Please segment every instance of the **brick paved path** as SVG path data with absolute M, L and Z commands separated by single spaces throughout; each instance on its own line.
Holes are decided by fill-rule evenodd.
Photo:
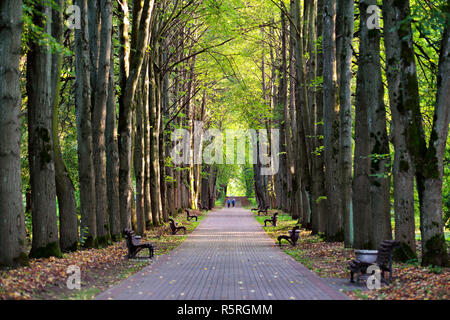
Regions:
M 171 299 L 204 300 L 246 300 L 333 299 L 348 299 L 345 295 L 329 285 L 275 246 L 273 241 L 265 232 L 249 211 L 241 208 L 225 208 L 221 210 L 209 212 L 207 216 L 185 242 L 168 254 L 155 259 L 148 267 L 98 296 L 97 299 L 156 299 L 160 300 Z

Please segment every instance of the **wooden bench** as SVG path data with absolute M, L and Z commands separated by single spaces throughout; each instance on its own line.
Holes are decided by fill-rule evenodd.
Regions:
M 394 249 L 400 246 L 400 242 L 393 240 L 384 240 L 379 246 L 378 250 L 377 257 L 375 264 L 380 268 L 381 272 L 382 281 L 388 284 L 392 281 L 392 253 Z M 348 262 L 348 268 L 351 273 L 351 277 L 350 281 L 354 283 L 354 274 L 356 273 L 357 277 L 356 281 L 359 282 L 360 276 L 367 273 L 367 268 L 373 264 L 364 262 L 355 259 Z M 389 272 L 389 280 L 385 280 L 385 272 Z
M 281 246 L 281 241 L 282 239 L 286 240 L 293 246 L 295 246 L 298 240 L 298 236 L 296 231 L 300 229 L 300 227 L 301 226 L 295 225 L 291 231 L 291 235 L 280 235 L 277 239 L 279 243 L 280 248 Z
M 198 204 L 200 210 L 206 210 L 207 211 L 211 209 L 205 206 L 201 203 Z
M 271 224 L 275 227 L 276 227 L 278 218 L 278 213 L 274 213 L 274 214 L 271 219 L 266 219 L 264 222 L 264 226 L 267 227 L 267 222 L 273 223 Z
M 184 230 L 184 235 L 186 232 L 186 227 L 182 226 L 178 226 L 176 222 L 172 219 L 169 219 L 169 222 L 172 235 L 175 235 L 178 231 L 183 230 Z
M 266 215 L 268 212 L 268 210 L 270 206 L 267 206 L 263 209 L 259 209 L 257 213 L 258 213 L 258 216 L 260 213 L 264 213 Z
M 136 258 L 137 254 L 142 250 L 144 249 L 148 249 L 149 251 L 149 257 L 147 258 L 152 258 L 154 254 L 154 248 L 153 244 L 149 243 L 145 243 L 141 244 L 139 243 L 140 237 L 137 237 L 133 231 L 129 229 L 125 229 L 123 232 L 126 238 L 126 242 L 128 250 L 128 253 L 127 258 L 129 259 Z
M 187 221 L 190 221 L 191 219 L 195 219 L 195 221 L 198 221 L 198 216 L 194 215 L 192 215 L 190 214 L 190 210 L 186 209 L 185 210 L 185 211 L 187 215 Z

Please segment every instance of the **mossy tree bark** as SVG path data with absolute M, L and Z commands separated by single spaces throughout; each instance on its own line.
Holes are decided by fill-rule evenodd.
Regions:
M 393 89 L 392 95 L 395 103 L 393 106 L 402 117 L 406 117 L 405 127 L 401 133 L 404 137 L 406 148 L 413 162 L 419 196 L 422 243 L 422 265 L 430 264 L 444 266 L 449 263 L 443 227 L 442 210 L 442 189 L 443 157 L 448 131 L 450 117 L 448 73 L 450 69 L 449 50 L 449 16 L 446 17 L 446 25 L 442 41 L 439 63 L 437 93 L 434 117 L 429 141 L 427 146 L 422 126 L 422 119 L 413 44 L 413 37 L 409 18 L 410 14 L 409 0 L 401 1 L 386 0 L 383 4 L 383 11 L 387 18 L 387 26 L 389 31 L 385 36 L 390 40 L 386 44 L 386 51 L 388 55 L 388 62 L 396 66 L 395 72 L 400 74 L 399 78 L 392 76 L 391 80 Z M 400 162 L 401 167 L 408 168 L 407 163 Z
M 0 188 L 0 265 L 14 266 L 28 263 L 25 251 L 26 240 L 24 210 L 23 206 L 20 165 L 20 131 L 21 123 L 20 118 L 21 98 L 19 80 L 20 71 L 19 67 L 22 29 L 22 0 L 8 0 L 0 2 L 0 122 L 0 175 L 1 179 Z
M 117 128 L 115 84 L 114 75 L 114 56 L 111 55 L 110 71 L 109 76 L 109 89 L 107 105 L 105 130 L 106 148 L 106 178 L 108 202 L 108 215 L 110 228 L 111 240 L 116 241 L 121 238 L 120 217 L 119 190 L 119 164 L 118 145 Z
M 400 41 L 399 34 L 395 31 L 399 26 L 399 22 L 396 17 L 397 9 L 392 7 L 393 1 L 383 1 L 383 11 L 385 30 L 384 34 L 387 65 L 386 76 L 387 75 L 390 106 L 393 124 L 391 134 L 395 152 L 393 167 L 394 202 L 395 218 L 395 239 L 400 241 L 408 247 L 411 254 L 409 258 L 413 258 L 416 252 L 415 235 L 414 202 L 414 169 L 410 153 L 408 152 L 405 132 L 407 125 L 411 120 L 411 114 L 405 110 L 403 105 L 405 102 L 402 93 L 401 71 L 402 66 Z
M 97 67 L 95 71 L 96 80 L 93 113 L 92 115 L 93 131 L 93 153 L 95 177 L 96 211 L 97 234 L 99 245 L 107 245 L 110 240 L 110 229 L 108 215 L 108 203 L 106 179 L 106 155 L 105 136 L 106 116 L 109 88 L 109 73 L 111 66 L 112 42 L 112 4 L 111 0 L 101 0 L 99 10 L 101 19 L 98 43 L 99 45 L 97 63 Z
M 148 44 L 151 15 L 153 10 L 154 0 L 146 0 L 143 5 L 140 19 L 132 19 L 137 22 L 132 31 L 132 37 L 131 48 L 134 54 L 130 56 L 129 71 L 129 75 L 126 80 L 125 86 L 122 90 L 121 102 L 119 110 L 119 155 L 120 159 L 119 182 L 120 212 L 121 220 L 121 229 L 131 228 L 131 211 L 134 200 L 132 193 L 131 167 L 132 163 L 132 119 L 134 99 L 138 81 L 142 68 L 145 52 Z M 133 4 L 136 9 L 141 3 L 141 1 L 137 0 Z
M 344 234 L 344 245 L 351 248 L 353 235 L 352 232 L 351 220 L 352 168 L 352 150 L 353 146 L 352 131 L 352 123 L 353 125 L 352 112 L 351 82 L 352 76 L 352 48 L 354 24 L 354 4 L 353 0 L 345 0 L 343 1 L 338 1 L 336 32 L 338 36 L 337 40 L 337 51 L 338 71 L 339 93 L 340 108 L 339 113 L 340 123 L 339 130 L 339 156 L 340 178 L 339 176 L 340 186 L 341 210 L 343 218 Z
M 314 89 L 315 93 L 315 101 L 316 105 L 315 110 L 314 125 L 314 141 L 313 158 L 312 181 L 313 185 L 312 190 L 312 199 L 315 203 L 316 209 L 316 213 L 313 217 L 312 229 L 313 233 L 322 233 L 326 232 L 328 206 L 328 202 L 322 198 L 326 195 L 326 190 L 324 166 L 324 156 L 321 150 L 323 143 L 323 89 L 321 84 L 317 84 L 317 78 L 323 78 L 323 51 L 318 49 L 320 45 L 316 44 L 315 49 L 317 64 L 316 76 L 315 80 L 316 84 Z M 322 36 L 323 32 L 323 0 L 319 0 L 317 3 L 317 8 L 316 31 L 317 37 Z
M 56 82 L 51 80 L 56 71 L 54 67 L 58 64 L 53 62 L 54 56 L 51 51 L 50 47 L 31 40 L 29 44 L 30 49 L 27 59 L 27 83 L 28 105 L 28 124 L 30 180 L 32 195 L 32 223 L 33 235 L 30 256 L 36 258 L 54 256 L 61 256 L 57 223 L 56 200 L 55 171 L 52 129 L 53 98 Z M 47 34 L 52 34 L 53 20 L 52 15 L 53 11 L 51 7 L 35 4 L 33 15 L 33 23 L 42 28 Z
M 355 155 L 355 170 L 353 204 L 354 214 L 355 242 L 354 247 L 360 249 L 376 249 L 381 241 L 392 238 L 392 231 L 390 221 L 390 198 L 389 189 L 390 185 L 389 170 L 389 147 L 386 126 L 385 107 L 383 99 L 384 93 L 381 75 L 380 54 L 380 32 L 376 29 L 369 30 L 367 23 L 369 16 L 366 9 L 371 5 L 377 5 L 375 0 L 360 1 L 360 50 L 358 64 L 357 97 L 355 134 L 356 138 Z
M 410 130 L 408 142 L 409 149 L 413 151 L 416 167 L 419 169 L 416 175 L 419 194 L 421 216 L 420 225 L 422 237 L 422 265 L 430 265 L 448 266 L 449 262 L 443 226 L 442 194 L 443 174 L 443 160 L 449 128 L 450 116 L 450 81 L 449 77 L 450 71 L 450 18 L 447 14 L 446 21 L 446 25 L 442 40 L 437 79 L 437 92 L 434 117 L 432 129 L 427 149 L 426 144 L 422 137 L 421 145 L 425 146 L 417 150 L 417 130 L 410 126 L 408 129 Z M 416 128 L 420 125 L 418 118 L 419 112 L 417 110 L 414 125 Z
M 328 214 L 328 220 L 326 236 L 328 240 L 335 241 L 339 241 L 343 240 L 343 220 L 339 196 L 339 169 L 338 165 L 339 153 L 339 120 L 338 116 L 339 112 L 339 106 L 337 102 L 337 77 L 336 54 L 336 2 L 333 0 L 324 0 L 323 23 L 323 107 L 324 129 L 324 154 L 326 171 L 325 171 L 327 194 L 327 200 L 331 211 Z
M 380 56 L 380 41 L 381 35 L 379 29 L 366 30 L 368 21 L 367 10 L 368 6 L 377 4 L 376 0 L 360 1 L 360 11 L 364 11 L 365 27 L 365 32 L 367 50 L 364 63 L 369 64 L 365 70 L 366 74 L 371 74 L 372 80 L 372 84 L 368 82 L 366 87 L 369 100 L 369 122 L 370 168 L 370 202 L 372 219 L 371 236 L 373 246 L 378 247 L 382 241 L 392 239 L 392 233 L 390 207 L 390 166 L 391 162 L 388 136 L 386 125 L 386 110 L 384 102 L 384 89 L 382 79 Z
M 52 103 L 53 108 L 52 129 L 54 153 L 56 189 L 57 199 L 58 199 L 59 217 L 60 246 L 62 251 L 77 251 L 79 238 L 78 233 L 78 223 L 77 208 L 75 196 L 75 188 L 69 174 L 62 157 L 61 149 L 59 141 L 58 118 L 58 111 L 60 103 L 60 88 L 61 86 L 60 75 L 62 59 L 62 53 L 56 52 L 53 57 L 53 70 L 56 70 L 52 75 L 52 85 L 55 89 Z M 52 36 L 60 43 L 62 43 L 63 27 L 63 1 L 59 0 L 57 4 L 60 10 L 53 10 L 53 21 Z
M 88 35 L 87 0 L 78 0 L 74 3 L 79 6 L 81 10 L 81 28 L 75 31 L 76 90 L 75 98 L 77 107 L 77 130 L 78 152 L 78 163 L 80 192 L 81 234 L 85 247 L 97 247 L 97 231 L 95 203 L 96 199 L 95 194 L 95 179 L 93 159 L 92 130 L 91 96 L 89 42 Z

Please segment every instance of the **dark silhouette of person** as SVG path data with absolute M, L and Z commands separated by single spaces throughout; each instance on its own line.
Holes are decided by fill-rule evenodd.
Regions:
M 236 200 L 234 199 L 232 199 L 232 204 L 234 208 L 235 206 Z
M 228 198 L 227 203 L 228 208 L 229 208 L 231 203 L 230 198 L 229 200 Z

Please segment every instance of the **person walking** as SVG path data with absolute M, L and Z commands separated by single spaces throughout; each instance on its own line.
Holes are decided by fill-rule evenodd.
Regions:
M 229 209 L 231 203 L 230 199 L 227 199 L 227 205 Z
M 233 198 L 232 201 L 232 206 L 235 207 L 236 200 Z

